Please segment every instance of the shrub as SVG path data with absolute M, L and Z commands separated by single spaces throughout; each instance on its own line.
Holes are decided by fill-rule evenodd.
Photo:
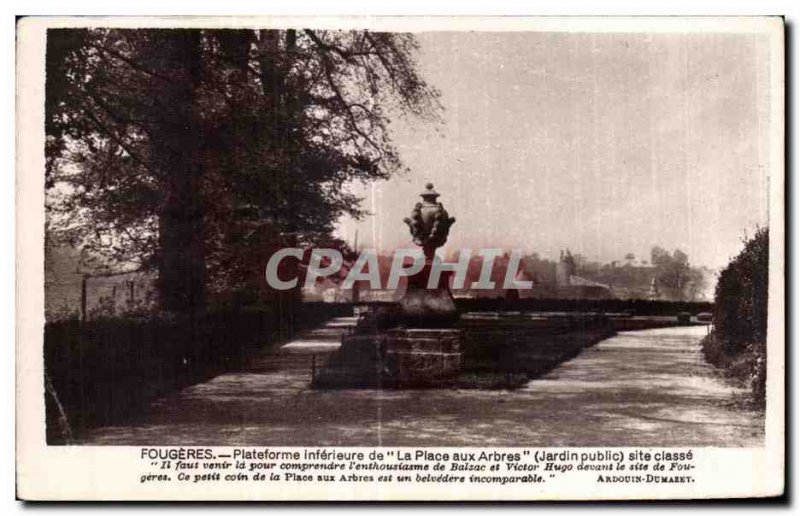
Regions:
M 696 317 L 697 321 L 701 322 L 705 322 L 709 323 L 713 322 L 713 314 L 712 314 L 708 312 L 701 312 L 696 315 Z
M 724 369 L 733 376 L 747 380 L 757 401 L 764 403 L 766 380 L 766 349 L 767 327 L 769 241 L 768 229 L 759 229 L 751 240 L 747 241 L 742 252 L 732 260 L 720 274 L 715 294 L 714 320 L 715 332 L 703 342 L 703 351 L 709 362 Z

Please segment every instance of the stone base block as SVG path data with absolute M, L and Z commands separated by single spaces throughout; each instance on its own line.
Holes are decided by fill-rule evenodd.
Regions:
M 463 367 L 463 353 L 418 352 L 414 351 L 391 351 L 386 353 L 384 359 L 386 370 L 391 378 L 400 384 L 421 384 L 445 380 L 454 377 L 460 373 Z
M 463 370 L 464 330 L 446 329 L 394 329 L 384 332 L 366 335 L 349 335 L 344 337 L 341 348 L 332 355 L 328 363 L 318 371 L 314 379 L 314 385 L 319 387 L 374 386 L 412 386 L 433 385 L 452 379 Z

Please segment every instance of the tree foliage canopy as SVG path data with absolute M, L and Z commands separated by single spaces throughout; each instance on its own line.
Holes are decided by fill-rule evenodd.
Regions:
M 280 233 L 293 233 L 306 243 L 328 238 L 341 215 L 361 216 L 360 200 L 345 188 L 349 182 L 383 180 L 403 167 L 389 136 L 390 119 L 401 112 L 432 121 L 439 116 L 438 92 L 424 81 L 415 67 L 417 44 L 412 35 L 361 31 L 186 29 L 52 29 L 48 32 L 46 98 L 46 142 L 49 231 L 112 261 L 159 269 L 164 289 L 178 292 L 174 305 L 202 303 L 204 285 L 230 289 L 251 271 L 241 257 Z
M 651 251 L 651 263 L 655 270 L 655 277 L 659 286 L 670 299 L 683 301 L 696 299 L 705 287 L 705 281 L 701 272 L 690 266 L 688 255 L 680 249 L 675 249 L 672 254 L 658 246 L 654 246 Z

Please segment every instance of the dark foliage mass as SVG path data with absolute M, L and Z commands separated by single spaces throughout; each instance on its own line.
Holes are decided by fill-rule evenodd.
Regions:
M 757 400 L 764 402 L 766 379 L 766 354 L 768 291 L 769 235 L 768 229 L 759 229 L 753 237 L 746 242 L 743 251 L 730 262 L 720 275 L 715 294 L 714 323 L 715 331 L 704 343 L 704 351 L 709 361 L 725 368 L 734 375 L 749 380 Z
M 769 237 L 768 229 L 761 229 L 746 243 L 743 251 L 721 272 L 715 294 L 715 325 L 717 333 L 726 343 L 726 350 L 732 353 L 740 352 L 750 344 L 759 343 L 763 346 L 766 341 L 768 292 Z
M 389 134 L 390 117 L 403 113 L 434 120 L 439 112 L 438 93 L 417 74 L 414 58 L 418 46 L 411 35 L 359 31 L 180 29 L 175 30 L 51 29 L 48 33 L 46 65 L 46 144 L 49 236 L 78 245 L 106 263 L 159 271 L 161 307 L 175 312 L 203 308 L 208 292 L 241 288 L 251 282 L 255 264 L 261 273 L 264 261 L 257 251 L 278 244 L 278 235 L 290 233 L 301 242 L 318 243 L 329 239 L 335 223 L 343 214 L 361 216 L 360 200 L 344 188 L 349 182 L 382 180 L 403 169 Z

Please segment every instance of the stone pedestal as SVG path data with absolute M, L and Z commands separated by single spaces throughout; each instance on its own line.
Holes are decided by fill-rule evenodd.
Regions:
M 431 270 L 431 261 L 427 260 L 424 268 L 418 273 L 408 278 L 406 291 L 399 303 L 402 320 L 406 326 L 423 328 L 450 327 L 460 318 L 452 294 L 449 288 L 450 279 L 453 275 L 453 271 L 443 271 L 437 283 L 432 288 L 428 288 L 428 282 Z
M 464 331 L 452 327 L 460 319 L 449 285 L 453 271 L 444 271 L 434 285 L 428 286 L 437 248 L 445 244 L 450 228 L 455 221 L 437 200 L 439 195 L 429 182 L 421 195 L 423 202 L 417 202 L 410 217 L 403 220 L 409 227 L 414 243 L 422 247 L 425 263 L 423 269 L 408 278 L 406 292 L 398 304 L 390 309 L 377 310 L 361 319 L 354 334 L 343 337 L 341 346 L 314 378 L 314 386 L 410 386 L 440 384 L 452 379 L 460 373 L 463 367 Z
M 319 370 L 314 379 L 314 386 L 323 387 L 422 386 L 445 383 L 459 374 L 463 366 L 464 332 L 457 329 L 414 329 L 397 328 L 377 333 L 346 335 L 343 339 L 341 348 L 332 355 L 327 365 Z
M 455 378 L 463 370 L 464 352 L 464 331 L 451 327 L 460 319 L 448 284 L 453 273 L 445 270 L 433 288 L 427 288 L 431 267 L 430 254 L 426 264 L 419 273 L 409 277 L 407 289 L 397 306 L 377 308 L 363 316 L 354 333 L 343 337 L 341 346 L 314 377 L 314 385 L 321 387 L 360 387 L 389 386 L 405 387 L 441 385 Z

